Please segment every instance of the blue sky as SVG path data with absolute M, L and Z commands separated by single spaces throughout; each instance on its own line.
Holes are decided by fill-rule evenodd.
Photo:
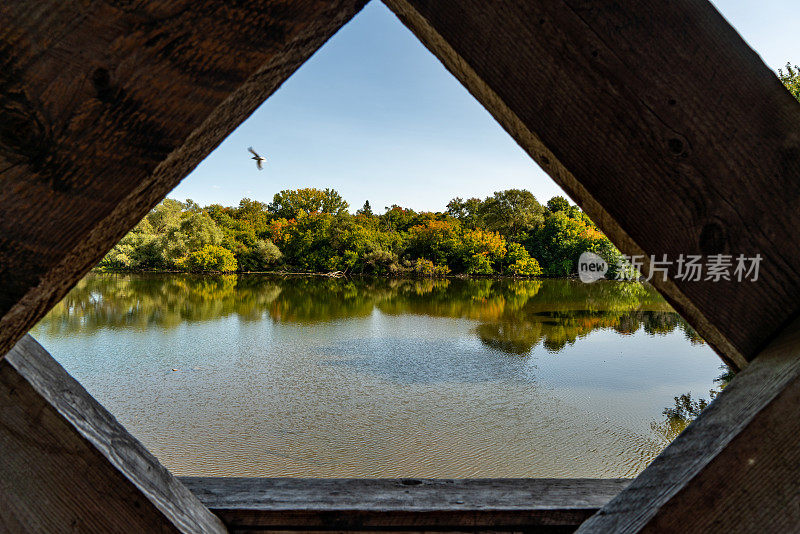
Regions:
M 542 202 L 562 192 L 458 82 L 378 0 L 373 0 L 285 83 L 281 88 L 235 131 L 168 196 L 182 200 L 189 197 L 202 205 L 217 203 L 236 206 L 243 196 L 267 202 L 280 190 L 305 187 L 334 188 L 350 203 L 352 212 L 368 200 L 377 213 L 393 203 L 419 210 L 442 210 L 452 197 L 485 197 L 495 191 L 510 188 L 527 188 Z M 800 64 L 800 42 L 797 38 L 800 4 L 797 0 L 715 0 L 714 4 L 773 70 L 790 61 Z M 245 149 L 251 145 L 269 159 L 264 171 L 258 172 Z

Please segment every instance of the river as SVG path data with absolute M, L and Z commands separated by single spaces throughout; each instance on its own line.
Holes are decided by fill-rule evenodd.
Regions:
M 176 475 L 303 477 L 633 477 L 642 470 L 672 438 L 662 410 L 674 406 L 674 397 L 687 392 L 707 398 L 721 372 L 719 358 L 649 285 L 606 281 L 589 284 L 565 280 L 456 280 L 331 279 L 323 277 L 144 275 L 90 274 L 32 330 L 34 337 Z

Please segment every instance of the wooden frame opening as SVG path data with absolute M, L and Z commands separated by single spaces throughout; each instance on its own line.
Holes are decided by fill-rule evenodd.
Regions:
M 756 283 L 678 281 L 674 272 L 654 285 L 730 365 L 746 370 L 642 474 L 581 527 L 582 532 L 757 530 L 791 528 L 800 523 L 797 419 L 793 411 L 799 401 L 797 317 L 800 310 L 800 243 L 793 237 L 800 226 L 800 105 L 707 0 L 625 0 L 610 2 L 497 0 L 384 0 L 397 15 L 624 252 L 656 258 L 686 254 L 761 254 L 763 274 Z M 0 526 L 7 530 L 156 530 L 190 532 L 225 531 L 223 504 L 255 484 L 255 500 L 276 494 L 278 482 L 233 484 L 221 494 L 216 481 L 175 480 L 25 334 L 114 244 L 361 7 L 365 0 L 246 0 L 233 4 L 220 0 L 123 2 L 35 0 L 0 4 L 0 343 L 1 495 Z M 571 529 L 576 525 L 535 523 L 537 496 L 545 482 L 489 483 L 421 482 L 391 490 L 367 484 L 335 491 L 385 492 L 391 502 L 368 498 L 361 508 L 298 509 L 283 522 L 250 527 L 301 530 L 310 528 L 394 530 Z M 599 508 L 623 483 L 609 481 L 584 501 L 564 494 L 569 484 L 553 482 L 549 496 L 565 499 L 556 513 L 573 518 Z M 424 522 L 423 489 L 453 502 L 437 524 Z M 322 483 L 299 482 L 292 502 L 311 502 Z M 486 487 L 532 507 L 502 509 Z M 413 489 L 419 501 L 403 501 Z

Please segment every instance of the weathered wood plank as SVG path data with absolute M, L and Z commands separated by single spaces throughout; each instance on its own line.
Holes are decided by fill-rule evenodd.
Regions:
M 625 253 L 651 255 L 676 261 L 681 254 L 762 254 L 761 275 L 757 282 L 678 282 L 673 264 L 669 281 L 654 284 L 717 351 L 737 367 L 744 367 L 800 309 L 800 242 L 794 238 L 800 223 L 800 105 L 707 0 L 538 1 L 501 0 L 383 0 L 546 171 L 555 179 Z
M 620 494 L 580 528 L 580 533 L 637 532 L 675 532 L 688 533 L 727 532 L 796 532 L 800 526 L 800 420 L 800 321 L 796 321 L 725 388 L 720 396 Z
M 299 479 L 181 477 L 181 481 L 191 490 L 235 532 L 259 529 L 278 530 L 423 530 L 520 530 L 544 532 L 571 532 L 627 485 L 631 481 L 622 479 L 471 479 L 465 480 L 399 479 Z
M 176 479 L 96 401 L 30 336 L 25 336 L 0 363 L 0 515 L 0 532 L 186 532 L 209 533 L 226 531 L 222 522 Z
M 0 2 L 0 249 L 0 354 L 5 354 L 38 319 L 139 220 L 334 33 L 362 7 L 366 0 L 249 0 L 233 3 L 220 0 L 147 0 L 140 2 L 108 2 L 100 0 L 36 0 Z

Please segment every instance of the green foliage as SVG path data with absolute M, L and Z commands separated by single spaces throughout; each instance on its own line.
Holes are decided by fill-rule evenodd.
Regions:
M 522 245 L 513 242 L 508 244 L 506 257 L 507 267 L 507 273 L 516 276 L 542 276 L 542 270 L 537 260 L 531 257 L 528 252 Z
M 452 262 L 456 265 L 463 264 L 463 273 L 470 274 L 490 275 L 500 271 L 502 262 L 507 253 L 506 240 L 498 233 L 476 229 L 463 231 L 457 251 L 458 255 L 457 261 Z
M 368 200 L 366 200 L 363 206 L 360 210 L 357 211 L 357 215 L 363 215 L 367 217 L 371 217 L 374 215 L 370 204 Z
M 286 190 L 274 195 L 272 203 L 267 207 L 268 211 L 276 217 L 290 219 L 298 217 L 302 211 L 307 214 L 316 212 L 327 214 L 345 214 L 349 205 L 337 192 L 331 189 L 319 190 L 315 188 L 305 188 L 296 190 Z
M 118 243 L 100 263 L 100 267 L 107 270 L 145 270 L 149 269 L 168 270 L 176 268 L 176 260 L 206 245 L 220 245 L 223 235 L 214 221 L 207 213 L 196 211 L 194 202 L 185 204 L 171 199 L 166 199 L 149 213 L 138 225 Z
M 413 210 L 403 208 L 397 205 L 393 205 L 390 207 L 386 207 L 386 212 L 378 218 L 380 223 L 380 228 L 385 231 L 390 232 L 404 232 L 410 229 L 412 226 L 420 224 L 420 216 Z
M 176 261 L 176 265 L 179 269 L 191 272 L 219 272 L 223 273 L 236 271 L 237 267 L 237 262 L 232 252 L 222 247 L 214 245 L 206 245 L 201 249 L 195 251 Z
M 458 248 L 461 240 L 460 227 L 457 223 L 453 223 L 442 221 L 428 221 L 427 224 L 414 226 L 409 230 L 406 245 L 406 252 L 413 258 L 429 258 L 434 264 L 447 265 L 456 260 Z
M 778 77 L 784 85 L 795 98 L 800 102 L 800 67 L 791 65 L 791 63 L 787 62 L 785 72 L 782 68 L 778 70 Z
M 246 272 L 252 272 L 267 271 L 274 267 L 281 259 L 283 255 L 276 245 L 271 240 L 257 239 L 251 247 L 243 249 L 243 251 L 236 255 L 236 260 L 240 270 Z
M 542 224 L 544 219 L 544 209 L 530 192 L 523 190 L 511 189 L 498 192 L 484 200 L 480 208 L 481 218 L 486 228 L 498 232 L 507 238 L 518 239 L 524 239 L 527 234 Z
M 345 273 L 436 277 L 451 273 L 470 275 L 505 275 L 518 277 L 574 275 L 578 256 L 586 250 L 595 251 L 615 267 L 619 253 L 583 212 L 562 197 L 552 198 L 544 209 L 528 191 L 515 190 L 500 191 L 484 200 L 455 198 L 448 204 L 446 212 L 418 212 L 395 205 L 376 216 L 368 202 L 352 216 L 347 210 L 348 203 L 334 190 L 301 189 L 280 191 L 269 205 L 245 197 L 236 208 L 215 204 L 202 208 L 190 199 L 183 203 L 169 198 L 157 206 L 107 254 L 98 267 L 106 271 L 164 270 L 261 272 L 266 271 L 322 272 L 341 271 Z
M 396 275 L 402 273 L 402 268 L 400 264 L 398 256 L 396 254 L 386 250 L 378 248 L 365 254 L 362 261 L 362 274 L 390 275 Z
M 555 213 L 561 211 L 565 212 L 569 210 L 571 206 L 568 200 L 564 197 L 560 196 L 557 196 L 552 198 L 547 202 L 546 207 L 550 213 Z
M 240 229 L 247 229 L 258 235 L 262 234 L 265 230 L 267 224 L 271 217 L 267 211 L 267 207 L 264 203 L 252 200 L 248 198 L 245 198 L 240 201 L 239 207 L 233 211 L 232 215 L 240 224 Z
M 609 264 L 609 276 L 613 276 L 621 255 L 605 235 L 601 233 L 588 217 L 577 209 L 571 207 L 565 210 L 561 210 L 548 214 L 542 226 L 536 229 L 525 243 L 530 252 L 544 267 L 544 273 L 549 276 L 565 276 L 576 272 L 578 258 L 582 252 L 591 251 L 603 257 Z
M 450 269 L 445 265 L 439 265 L 435 264 L 431 261 L 424 258 L 419 258 L 414 262 L 413 271 L 417 276 L 426 277 L 440 277 L 445 276 L 450 273 Z
M 447 204 L 447 214 L 456 219 L 466 228 L 475 228 L 482 227 L 482 217 L 481 213 L 482 201 L 477 198 L 471 198 L 464 201 L 460 197 L 456 197 Z

